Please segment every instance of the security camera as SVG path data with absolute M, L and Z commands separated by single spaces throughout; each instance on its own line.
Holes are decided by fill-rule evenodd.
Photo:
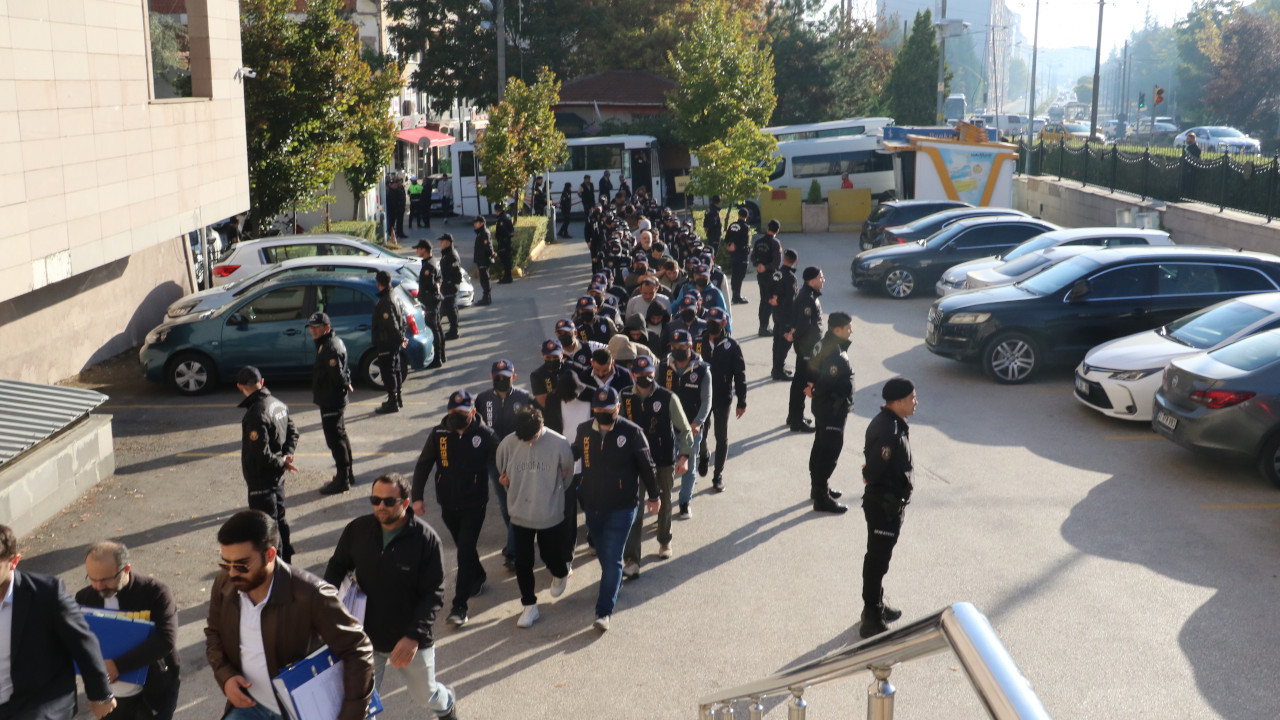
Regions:
M 257 78 L 257 73 L 249 67 L 241 67 L 236 71 L 235 76 L 237 79 L 252 78 Z

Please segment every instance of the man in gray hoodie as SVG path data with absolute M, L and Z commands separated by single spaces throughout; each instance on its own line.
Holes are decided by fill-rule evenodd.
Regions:
M 565 491 L 574 470 L 575 463 L 571 446 L 564 436 L 544 427 L 541 411 L 533 404 L 524 406 L 515 412 L 513 433 L 502 440 L 496 454 L 499 481 L 507 490 L 508 509 L 515 538 L 515 569 L 524 609 L 516 625 L 526 629 L 540 618 L 534 587 L 534 546 L 536 541 L 543 561 L 553 576 L 550 592 L 553 598 L 561 596 L 566 588 L 571 569 L 563 547 L 563 522 L 566 516 Z

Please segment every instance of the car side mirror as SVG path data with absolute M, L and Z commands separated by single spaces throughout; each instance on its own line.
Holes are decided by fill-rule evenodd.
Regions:
M 1066 298 L 1068 302 L 1073 302 L 1078 300 L 1087 295 L 1091 288 L 1089 282 L 1085 280 L 1081 280 L 1073 285 Z
M 239 313 L 233 313 L 228 319 L 228 325 L 237 326 L 243 326 L 247 325 L 247 320 Z

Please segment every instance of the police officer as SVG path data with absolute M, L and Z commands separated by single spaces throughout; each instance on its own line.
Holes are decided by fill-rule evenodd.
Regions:
M 835 500 L 843 493 L 830 488 L 829 483 L 843 446 L 845 421 L 853 409 L 854 399 L 853 369 L 847 354 L 851 333 L 851 317 L 847 313 L 837 312 L 831 315 L 830 326 L 812 362 L 812 378 L 804 393 L 812 397 L 816 429 L 809 462 L 813 508 L 817 512 L 844 513 L 848 508 Z
M 543 363 L 530 373 L 530 389 L 535 402 L 542 411 L 544 426 L 558 433 L 564 435 L 563 418 L 560 402 L 556 392 L 559 379 L 563 366 L 563 348 L 558 340 L 548 339 L 541 344 L 540 351 Z
M 418 178 L 414 176 L 408 189 L 409 199 L 409 226 L 412 230 L 416 219 L 418 228 L 430 228 L 429 211 L 431 193 Z
M 748 215 L 747 209 L 740 207 L 737 213 L 737 220 L 730 224 L 725 234 L 726 247 L 730 254 L 731 270 L 731 291 L 733 304 L 745 304 L 749 301 L 742 297 L 741 288 L 747 269 L 750 250 L 750 227 L 747 221 Z
M 773 310 L 774 329 L 773 334 L 771 379 L 778 381 L 786 380 L 792 378 L 792 373 L 786 370 L 785 362 L 792 346 L 795 298 L 798 288 L 795 266 L 798 260 L 798 255 L 793 249 L 788 249 L 784 252 L 782 266 L 774 273 L 770 297 L 766 300 Z
M 545 216 L 547 211 L 548 201 L 547 191 L 542 175 L 534 178 L 534 182 L 531 193 L 532 199 L 532 208 L 535 216 Z
M 612 198 L 613 186 L 610 176 L 610 171 L 606 169 L 603 174 L 598 185 L 599 199 L 606 204 L 610 202 Z
M 243 475 L 248 487 L 248 508 L 266 513 L 275 520 L 279 528 L 280 554 L 287 564 L 295 553 L 290 541 L 290 529 L 285 517 L 283 478 L 284 472 L 295 472 L 299 469 L 292 463 L 299 439 L 299 434 L 286 406 L 266 389 L 263 377 L 256 367 L 246 366 L 239 371 L 236 383 L 245 398 L 238 406 L 246 410 L 242 420 L 241 466 Z
M 717 493 L 724 490 L 723 470 L 729 447 L 727 434 L 730 411 L 735 393 L 737 398 L 735 416 L 741 419 L 747 408 L 747 386 L 745 378 L 745 361 L 740 345 L 727 332 L 728 315 L 722 310 L 714 308 L 707 311 L 706 328 L 701 345 L 701 354 L 708 365 L 712 380 L 712 410 L 710 420 L 716 442 L 714 470 L 712 484 Z
M 457 628 L 468 622 L 468 599 L 484 594 L 486 575 L 480 561 L 477 544 L 484 521 L 488 502 L 488 466 L 493 458 L 498 442 L 495 434 L 476 414 L 472 396 L 465 390 L 456 390 L 449 398 L 447 415 L 429 433 L 415 468 L 412 487 L 413 511 L 421 517 L 425 512 L 423 498 L 426 485 L 433 472 L 435 476 L 435 497 L 441 509 L 442 519 L 457 548 L 457 578 L 448 623 Z
M 503 274 L 498 284 L 509 284 L 513 282 L 513 242 L 515 230 L 514 224 L 505 205 L 500 205 L 495 224 L 495 231 L 497 258 L 501 262 Z
M 331 482 L 320 489 L 322 495 L 345 493 L 354 483 L 352 450 L 345 428 L 344 414 L 348 396 L 353 390 L 345 345 L 332 329 L 329 316 L 321 311 L 311 316 L 307 325 L 316 346 L 316 359 L 314 364 L 312 382 L 313 400 L 320 410 L 322 427 L 326 443 L 333 456 L 337 471 Z
M 591 371 L 591 361 L 593 354 L 597 351 L 606 349 L 605 344 L 582 339 L 575 322 L 569 318 L 557 321 L 554 330 L 555 334 L 562 347 L 564 366 L 580 375 L 584 375 Z M 572 429 L 566 428 L 567 432 Z
M 479 306 L 486 306 L 491 304 L 490 268 L 498 260 L 498 256 L 494 249 L 490 234 L 483 216 L 477 215 L 473 220 L 473 227 L 475 231 L 475 240 L 473 254 L 473 260 L 478 270 L 478 277 L 482 290 L 482 298 L 475 304 Z
M 792 338 L 796 354 L 796 365 L 790 388 L 788 410 L 786 422 L 792 432 L 813 432 L 813 425 L 805 416 L 805 389 L 812 380 L 811 362 L 823 337 L 823 323 L 822 310 L 819 298 L 826 279 L 820 268 L 809 266 L 804 269 L 801 277 L 803 284 L 797 294 L 794 306 Z
M 692 433 L 694 450 L 700 455 L 705 434 L 704 429 L 712 404 L 712 381 L 709 368 L 703 359 L 693 351 L 693 337 L 688 330 L 677 330 L 671 334 L 668 357 L 660 363 L 657 374 L 658 383 L 679 398 L 689 420 Z M 694 468 L 690 467 L 682 476 L 679 497 L 679 517 L 686 520 L 692 517 L 690 505 L 692 494 L 696 481 Z
M 439 239 L 441 249 L 440 266 L 441 279 L 442 313 L 444 317 L 449 322 L 450 327 L 444 337 L 448 340 L 458 339 L 459 333 L 459 322 L 457 308 L 457 295 L 463 279 L 460 256 L 453 246 L 453 239 L 450 233 L 444 233 Z
M 572 211 L 573 201 L 573 190 L 571 182 L 565 182 L 561 193 L 559 199 L 558 211 L 560 224 L 557 235 L 559 238 L 566 239 L 572 238 L 569 231 L 570 215 Z
M 618 332 L 617 326 L 609 319 L 598 314 L 598 308 L 596 299 L 588 295 L 580 297 L 576 305 L 576 331 L 580 339 L 586 342 L 595 342 L 603 345 L 608 343 L 609 339 Z
M 395 413 L 403 406 L 401 395 L 401 349 L 407 346 L 408 340 L 405 333 L 407 326 L 403 311 L 391 295 L 391 276 L 386 270 L 380 270 L 374 275 L 379 292 L 372 318 L 372 340 L 382 381 L 387 391 L 387 400 L 374 411 L 378 414 Z
M 415 251 L 421 260 L 421 268 L 418 279 L 419 285 L 417 300 L 423 306 L 426 324 L 433 334 L 433 344 L 435 355 L 428 368 L 437 368 L 446 363 L 446 344 L 445 335 L 440 321 L 442 297 L 440 289 L 440 272 L 432 259 L 432 246 L 429 240 L 423 239 L 416 242 Z
M 500 442 L 514 431 L 516 414 L 521 408 L 536 404 L 533 396 L 526 390 L 512 386 L 517 376 L 513 363 L 505 358 L 492 363 L 490 376 L 492 388 L 481 392 L 476 398 L 477 411 L 482 421 L 492 429 Z M 510 519 L 507 502 L 507 488 L 500 483 L 498 468 L 495 460 L 490 460 L 489 475 L 494 492 L 497 497 L 500 511 L 507 534 L 507 541 L 503 549 L 504 565 L 507 569 L 515 570 L 515 538 Z
M 768 326 L 772 308 L 765 301 L 771 294 L 771 286 L 773 275 L 781 264 L 782 248 L 777 236 L 780 229 L 780 224 L 776 219 L 769 221 L 764 234 L 754 242 L 751 252 L 751 261 L 757 271 L 757 282 L 761 301 L 758 316 L 760 326 L 759 333 L 760 337 L 770 337 Z
M 721 197 L 715 194 L 710 201 L 710 206 L 707 210 L 703 220 L 704 237 L 707 245 L 712 249 L 713 254 L 718 251 L 723 231 L 720 209 Z
M 887 623 L 901 618 L 901 611 L 886 604 L 883 595 L 883 578 L 887 572 L 913 488 L 912 481 L 913 467 L 907 420 L 916 411 L 917 399 L 914 384 L 906 378 L 896 377 L 886 382 L 881 394 L 886 403 L 867 428 L 864 455 L 863 479 L 866 484 L 863 500 L 863 508 L 868 530 L 867 550 L 863 566 L 863 609 L 859 633 L 862 638 L 868 638 L 887 630 Z

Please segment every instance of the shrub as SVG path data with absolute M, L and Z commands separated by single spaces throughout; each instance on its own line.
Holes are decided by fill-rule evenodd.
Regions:
M 531 261 L 531 251 L 538 241 L 547 239 L 549 227 L 548 219 L 544 216 L 522 216 L 517 218 L 515 226 L 515 232 L 512 243 L 513 269 L 519 269 L 523 271 Z M 490 276 L 498 279 L 502 274 L 501 262 L 491 267 Z
M 818 180 L 813 180 L 809 188 L 805 202 L 809 204 L 819 204 L 823 202 L 820 186 Z
M 371 243 L 378 243 L 378 224 L 373 221 L 331 221 L 327 232 L 323 223 L 318 224 L 307 232 L 311 234 L 327 233 L 339 233 L 354 236 Z

